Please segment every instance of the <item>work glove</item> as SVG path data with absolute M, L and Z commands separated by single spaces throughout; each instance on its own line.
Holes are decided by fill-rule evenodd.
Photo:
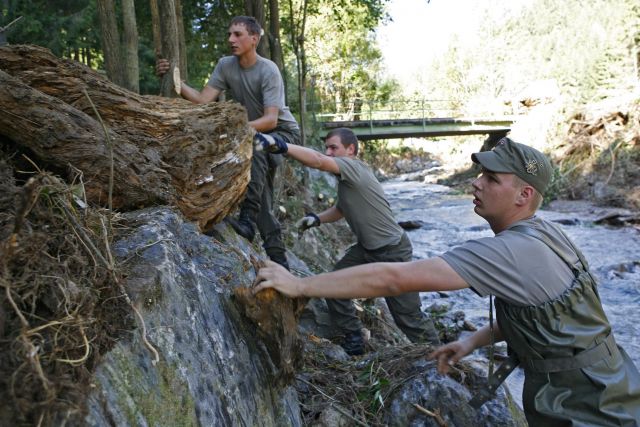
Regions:
M 320 226 L 321 222 L 320 218 L 316 214 L 311 212 L 312 213 L 308 213 L 295 224 L 299 231 L 302 232 L 310 228 Z
M 257 132 L 254 137 L 255 150 L 260 151 L 267 151 L 274 154 L 282 154 L 287 153 L 288 147 L 286 143 L 280 139 L 272 136 L 268 134 Z

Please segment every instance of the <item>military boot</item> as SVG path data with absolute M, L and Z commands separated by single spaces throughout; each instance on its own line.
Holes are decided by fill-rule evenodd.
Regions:
M 232 218 L 228 218 L 227 221 L 232 227 L 236 232 L 239 235 L 245 238 L 250 242 L 252 242 L 255 236 L 255 221 L 251 220 L 251 215 L 241 212 L 238 219 Z
M 266 251 L 267 254 L 272 261 L 277 263 L 281 265 L 288 270 L 290 270 L 290 268 L 287 260 L 285 251 L 280 248 L 267 248 Z
M 356 355 L 360 355 L 364 354 L 364 342 L 361 331 L 357 331 L 355 332 L 349 332 L 345 334 L 344 338 L 340 344 L 348 355 L 352 356 Z

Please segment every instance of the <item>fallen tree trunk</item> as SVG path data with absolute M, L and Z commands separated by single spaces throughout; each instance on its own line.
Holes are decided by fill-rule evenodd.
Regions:
M 107 200 L 110 165 L 109 146 L 100 122 L 93 110 L 91 102 L 95 105 L 107 129 L 113 148 L 114 168 L 113 207 L 122 210 L 135 209 L 157 204 L 176 204 L 187 218 L 198 222 L 202 228 L 211 222 L 218 222 L 232 211 L 242 198 L 249 179 L 252 129 L 248 126 L 245 109 L 236 103 L 217 103 L 195 105 L 183 100 L 139 95 L 117 86 L 93 70 L 74 61 L 58 59 L 45 49 L 33 46 L 0 46 L 0 133 L 19 145 L 26 147 L 42 160 L 58 167 L 72 167 L 82 172 L 87 196 L 90 201 L 104 205 Z

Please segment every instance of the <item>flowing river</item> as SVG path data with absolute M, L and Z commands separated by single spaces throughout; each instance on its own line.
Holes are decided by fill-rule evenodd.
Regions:
M 616 227 L 594 225 L 593 221 L 605 213 L 603 209 L 581 202 L 552 204 L 555 210 L 540 210 L 537 214 L 548 220 L 558 222 L 583 252 L 592 270 L 599 282 L 599 290 L 604 308 L 613 328 L 617 343 L 624 347 L 636 365 L 640 367 L 640 268 L 640 232 L 632 227 Z M 398 221 L 417 221 L 422 227 L 408 232 L 414 247 L 414 257 L 422 259 L 438 255 L 468 240 L 493 235 L 487 223 L 473 212 L 472 196 L 453 193 L 448 187 L 411 181 L 390 180 L 382 184 Z M 476 295 L 473 291 L 467 289 L 444 294 L 436 293 L 422 293 L 423 308 L 436 304 L 448 306 L 450 310 L 463 310 L 468 321 L 479 327 L 488 323 L 489 300 Z M 521 371 L 515 371 L 507 382 L 515 397 L 519 399 L 523 376 Z

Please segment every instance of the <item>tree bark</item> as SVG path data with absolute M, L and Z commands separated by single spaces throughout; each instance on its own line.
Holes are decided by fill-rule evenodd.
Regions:
M 123 26 L 123 51 L 125 60 L 123 65 L 124 77 L 124 87 L 136 93 L 139 93 L 139 73 L 138 50 L 138 34 L 136 21 L 134 0 L 122 0 Z
M 111 81 L 120 86 L 124 86 L 123 69 L 120 50 L 120 44 L 119 33 L 116 20 L 114 4 L 113 0 L 97 0 L 97 7 L 100 24 L 102 45 L 104 56 L 105 68 L 107 75 Z
M 278 0 L 269 0 L 269 35 L 271 59 L 278 67 L 283 77 L 285 76 L 284 69 L 284 63 L 281 43 L 280 40 L 280 24 L 279 5 Z
M 265 32 L 264 36 L 261 38 L 257 48 L 257 53 L 264 58 L 270 58 L 270 49 L 269 42 L 268 29 L 266 25 L 265 19 L 264 0 L 245 0 L 245 13 L 249 16 L 253 16 L 261 26 Z
M 185 34 L 183 17 L 182 12 L 182 4 L 181 0 L 175 0 L 176 16 L 177 27 L 178 37 L 179 59 L 179 67 L 180 71 L 181 79 L 188 80 L 187 57 L 187 52 Z
M 195 221 L 203 228 L 224 218 L 240 203 L 249 180 L 253 130 L 248 126 L 244 108 L 235 103 L 217 103 L 195 105 L 183 100 L 139 95 L 117 86 L 89 68 L 71 60 L 59 60 L 46 49 L 33 46 L 12 45 L 0 48 L 0 134 L 31 150 L 39 161 L 64 169 L 71 167 L 82 172 L 87 196 L 91 202 L 105 205 L 107 200 L 110 164 L 106 137 L 99 120 L 94 113 L 85 91 L 95 105 L 105 125 L 114 150 L 114 168 L 113 207 L 122 210 L 134 209 L 159 204 L 176 204 L 188 219 Z
M 154 47 L 154 51 L 156 59 L 161 58 L 162 52 L 162 45 L 160 24 L 160 20 L 158 4 L 158 0 L 150 0 L 150 10 L 151 14 L 152 28 Z
M 175 68 L 179 68 L 180 60 L 178 34 L 175 0 L 158 0 L 158 6 L 160 22 L 161 44 L 162 45 L 161 56 L 170 61 L 170 67 L 167 73 L 164 74 L 161 80 L 161 95 L 167 97 L 180 97 L 175 90 L 173 77 Z
M 300 114 L 300 119 L 299 123 L 301 135 L 301 145 L 306 146 L 306 128 L 305 124 L 306 110 L 306 76 L 307 72 L 305 46 L 304 44 L 305 40 L 306 25 L 308 6 L 308 0 L 303 0 L 298 13 L 298 22 L 296 22 L 293 1 L 289 0 L 291 27 L 291 42 L 296 59 L 298 87 L 298 95 Z

